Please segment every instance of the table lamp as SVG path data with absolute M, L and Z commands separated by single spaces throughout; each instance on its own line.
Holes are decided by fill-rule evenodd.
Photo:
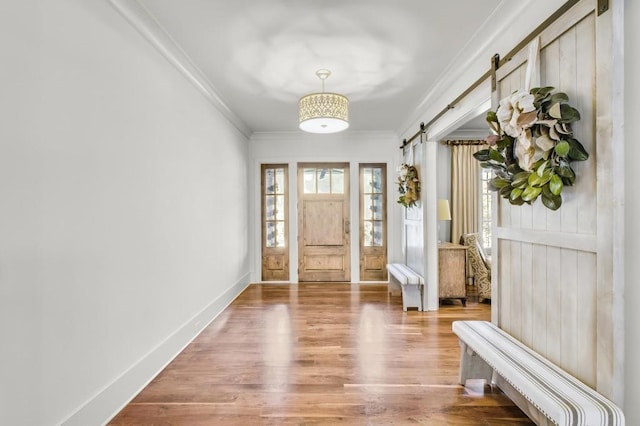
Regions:
M 438 199 L 437 211 L 438 229 L 438 243 L 441 244 L 440 235 L 440 221 L 451 221 L 451 215 L 449 203 L 448 199 Z

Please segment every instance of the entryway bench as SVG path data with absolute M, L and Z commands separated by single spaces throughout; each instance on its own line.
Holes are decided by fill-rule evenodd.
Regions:
M 489 383 L 495 382 L 537 425 L 576 425 L 594 426 L 605 425 L 617 426 L 625 423 L 623 412 L 612 402 L 594 390 L 491 323 L 486 321 L 454 321 L 452 327 L 453 331 L 459 338 L 461 350 L 460 384 L 464 385 L 467 379 L 485 379 Z
M 416 307 L 419 311 L 423 311 L 422 298 L 424 283 L 423 277 L 418 274 L 406 265 L 397 263 L 392 264 L 388 264 L 387 267 L 389 274 L 389 279 L 388 290 L 390 294 L 395 286 L 397 287 L 393 280 L 395 280 L 400 285 L 402 293 L 403 311 L 407 311 L 407 307 Z

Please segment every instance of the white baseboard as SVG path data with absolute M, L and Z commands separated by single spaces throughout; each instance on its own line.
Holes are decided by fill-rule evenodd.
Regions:
M 105 424 L 112 418 L 128 403 L 191 342 L 206 327 L 249 285 L 250 273 L 246 273 L 243 277 L 200 312 L 193 317 L 115 380 L 87 402 L 60 424 L 67 426 L 79 426 Z

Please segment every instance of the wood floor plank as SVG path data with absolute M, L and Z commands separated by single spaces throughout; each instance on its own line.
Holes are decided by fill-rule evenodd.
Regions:
M 457 338 L 451 331 L 451 323 L 458 319 L 490 319 L 490 305 L 468 302 L 466 307 L 457 304 L 443 305 L 438 312 L 402 311 L 401 297 L 388 295 L 386 285 L 324 284 L 315 283 L 294 285 L 251 285 L 108 424 L 113 425 L 296 425 L 305 424 L 401 425 L 405 424 L 470 425 L 533 424 L 504 394 L 480 381 L 470 381 L 465 388 L 457 384 L 460 351 Z

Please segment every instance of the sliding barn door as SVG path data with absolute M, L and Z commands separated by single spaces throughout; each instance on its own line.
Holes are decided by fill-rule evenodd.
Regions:
M 611 53 L 598 50 L 598 41 L 602 36 L 605 41 L 610 39 L 610 16 L 597 16 L 593 0 L 583 0 L 541 34 L 540 70 L 541 86 L 552 86 L 569 96 L 571 105 L 580 111 L 581 119 L 574 125 L 574 134 L 590 154 L 588 161 L 572 163 L 577 175 L 576 185 L 562 190 L 563 204 L 558 211 L 548 210 L 539 199 L 531 206 L 513 206 L 503 199 L 495 198 L 497 207 L 494 213 L 494 305 L 494 319 L 500 327 L 605 395 L 619 402 L 618 391 L 622 388 L 621 365 L 621 337 L 618 333 L 622 318 L 613 301 L 618 284 L 614 268 L 615 247 L 623 236 L 614 234 L 612 224 L 614 206 L 611 170 L 614 166 L 612 154 L 614 149 L 611 133 L 611 93 L 604 87 L 612 81 L 603 57 Z M 497 70 L 498 85 L 495 100 L 500 99 L 523 87 L 528 49 L 524 49 Z

